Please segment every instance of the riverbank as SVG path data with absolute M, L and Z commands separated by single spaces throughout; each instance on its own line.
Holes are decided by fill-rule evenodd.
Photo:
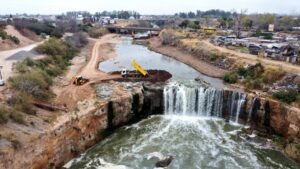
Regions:
M 62 104 L 67 104 L 68 110 L 65 112 L 51 112 L 39 109 L 37 116 L 28 116 L 30 123 L 26 126 L 14 124 L 10 122 L 5 127 L 7 132 L 0 131 L 1 138 L 0 151 L 0 168 L 34 168 L 32 169 L 61 167 L 69 160 L 77 156 L 98 142 L 104 139 L 107 132 L 129 123 L 134 119 L 142 119 L 152 114 L 163 114 L 164 106 L 163 101 L 164 95 L 163 84 L 153 85 L 153 88 L 129 83 L 119 84 L 121 83 L 102 83 L 95 87 L 94 83 L 100 79 L 109 79 L 114 77 L 98 70 L 98 63 L 105 60 L 116 56 L 115 49 L 117 35 L 107 35 L 102 38 L 97 40 L 94 44 L 89 46 L 87 56 L 91 53 L 91 58 L 87 57 L 88 63 L 81 62 L 77 62 L 86 67 L 75 66 L 69 70 L 67 74 L 72 73 L 76 75 L 81 73 L 92 80 L 91 82 L 82 86 L 75 86 L 70 83 L 68 78 L 64 77 L 67 84 L 59 86 L 56 85 L 58 98 L 56 102 Z M 297 159 L 297 136 L 299 134 L 300 122 L 299 110 L 288 109 L 282 104 L 261 98 L 261 101 L 257 102 L 254 95 L 250 95 L 246 97 L 246 106 L 242 107 L 249 114 L 245 114 L 239 118 L 245 122 L 249 116 L 253 117 L 253 124 L 257 123 L 258 129 L 266 130 L 270 128 L 273 134 L 279 135 L 291 157 Z M 232 115 L 228 111 L 236 110 L 226 106 L 231 105 L 233 99 L 240 98 L 230 92 L 224 91 L 224 119 L 228 119 Z M 102 96 L 98 90 L 102 91 Z M 205 100 L 212 101 L 210 98 Z M 234 105 L 238 105 L 236 101 Z
M 223 78 L 223 77 L 228 71 L 217 67 L 200 59 L 199 59 L 192 55 L 178 48 L 171 46 L 166 46 L 162 45 L 162 44 L 158 37 L 154 37 L 148 40 L 142 41 L 143 44 L 149 47 L 150 50 L 157 52 L 175 59 L 190 66 L 205 75 L 212 77 L 219 78 Z

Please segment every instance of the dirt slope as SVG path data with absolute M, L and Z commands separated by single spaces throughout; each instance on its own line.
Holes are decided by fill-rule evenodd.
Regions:
M 215 46 L 212 44 L 207 40 L 203 41 L 206 46 L 212 50 L 218 51 L 226 54 L 226 56 L 237 60 L 240 61 L 251 64 L 256 64 L 254 63 L 260 62 L 265 66 L 281 68 L 285 71 L 289 73 L 295 73 L 299 75 L 300 75 L 300 66 L 285 62 L 267 59 L 263 58 L 259 58 L 258 56 L 249 54 L 242 53 L 228 49 L 222 47 L 216 46 Z
M 223 69 L 221 69 L 215 66 L 205 62 L 175 47 L 169 46 L 165 46 L 161 45 L 159 38 L 152 38 L 149 45 L 151 49 L 159 53 L 166 55 L 175 59 L 188 65 L 192 67 L 198 71 L 202 73 L 211 77 L 222 78 L 227 71 Z
M 25 46 L 35 43 L 37 41 L 34 41 L 29 38 L 22 35 L 19 31 L 15 29 L 15 27 L 11 25 L 7 25 L 5 29 L 5 33 L 6 31 L 8 35 L 9 35 L 17 37 L 20 41 L 20 44 L 16 44 L 13 42 L 7 39 L 5 40 L 0 39 L 0 51 L 4 51 L 12 49 L 14 49 Z M 37 37 L 36 39 L 38 39 Z

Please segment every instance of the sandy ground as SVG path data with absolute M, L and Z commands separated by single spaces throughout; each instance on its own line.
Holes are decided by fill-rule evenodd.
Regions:
M 76 108 L 77 102 L 90 98 L 95 96 L 95 93 L 91 85 L 92 84 L 97 82 L 101 82 L 103 80 L 107 80 L 115 78 L 114 76 L 105 73 L 98 70 L 99 62 L 115 57 L 116 55 L 114 47 L 119 40 L 119 35 L 109 34 L 104 36 L 99 39 L 91 39 L 89 43 L 94 43 L 94 46 L 89 48 L 91 54 L 91 58 L 85 57 L 89 61 L 85 64 L 82 64 L 82 62 L 72 62 L 76 65 L 71 66 L 67 74 L 68 75 L 62 78 L 67 82 L 63 85 L 53 86 L 53 90 L 57 96 L 55 102 L 57 103 L 66 105 L 70 109 Z M 76 86 L 71 83 L 70 75 L 80 75 L 85 78 L 89 78 L 90 82 L 81 86 Z
M 258 57 L 259 56 L 248 54 L 242 53 L 228 49 L 222 47 L 216 46 L 212 44 L 207 40 L 203 41 L 207 46 L 209 48 L 212 50 L 218 51 L 224 53 L 227 57 L 232 58 L 241 62 L 247 63 L 250 64 L 255 64 L 259 62 L 260 62 L 265 66 L 280 68 L 285 71 L 289 73 L 295 73 L 299 75 L 300 75 L 300 66 L 285 62 L 267 59 Z
M 167 46 L 162 46 L 160 41 L 157 37 L 150 39 L 150 48 L 155 51 L 162 54 L 166 55 L 175 59 L 188 65 L 192 67 L 198 71 L 206 75 L 211 77 L 222 78 L 227 71 L 219 68 L 203 61 L 198 59 L 191 55 L 180 50 L 175 47 Z

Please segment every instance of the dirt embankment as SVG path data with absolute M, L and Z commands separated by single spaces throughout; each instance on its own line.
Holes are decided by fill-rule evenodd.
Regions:
M 238 61 L 241 62 L 243 62 L 247 64 L 255 64 L 259 62 L 260 62 L 265 66 L 273 68 L 280 68 L 286 72 L 300 75 L 300 66 L 285 62 L 281 61 L 272 60 L 264 58 L 261 58 L 255 55 L 248 54 L 235 51 L 222 47 L 216 46 L 212 44 L 207 40 L 203 40 L 205 41 L 202 41 L 206 46 L 209 49 L 213 51 L 224 53 L 227 57 Z
M 0 39 L 0 51 L 3 51 L 18 48 L 32 44 L 41 40 L 39 37 L 32 32 L 28 30 L 24 30 L 23 34 L 17 30 L 14 26 L 8 24 L 4 30 L 7 34 L 13 36 L 17 37 L 20 41 L 20 43 L 19 44 L 15 44 L 15 43 L 7 39 L 5 40 Z M 26 34 L 26 36 L 22 35 L 25 34 Z
M 188 65 L 192 67 L 198 71 L 206 75 L 211 77 L 222 78 L 227 71 L 223 69 L 219 68 L 196 57 L 178 48 L 170 46 L 166 46 L 162 45 L 160 39 L 157 37 L 155 37 L 148 40 L 148 47 L 152 50 L 156 52 L 160 53 L 173 58 Z

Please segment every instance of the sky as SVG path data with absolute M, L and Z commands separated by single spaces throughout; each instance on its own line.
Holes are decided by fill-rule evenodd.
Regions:
M 39 14 L 60 14 L 69 11 L 88 11 L 93 13 L 99 11 L 108 10 L 106 11 L 119 10 L 134 10 L 142 14 L 172 14 L 183 11 L 184 12 L 200 10 L 221 9 L 230 11 L 233 9 L 239 10 L 243 9 L 247 9 L 249 13 L 264 13 L 295 14 L 300 14 L 300 0 L 0 0 L 0 14 L 14 14 L 18 13 Z

